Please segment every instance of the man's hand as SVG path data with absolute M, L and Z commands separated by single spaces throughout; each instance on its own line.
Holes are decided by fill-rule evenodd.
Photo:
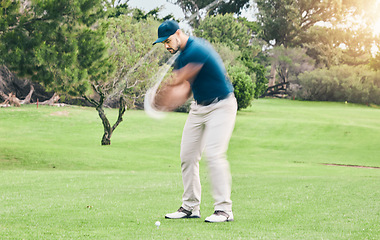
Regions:
M 163 85 L 157 92 L 154 101 L 154 105 L 158 110 L 165 111 L 172 111 L 176 109 L 178 107 L 184 104 L 191 95 L 191 91 L 190 82 L 186 81 L 179 84 L 173 85 Z
M 161 86 L 157 92 L 154 100 L 154 104 L 156 108 L 162 111 L 171 111 L 184 104 L 191 95 L 191 84 L 194 80 L 201 69 L 203 65 L 201 64 L 189 63 L 184 67 L 178 70 L 173 71 L 173 73 L 167 80 L 163 82 Z

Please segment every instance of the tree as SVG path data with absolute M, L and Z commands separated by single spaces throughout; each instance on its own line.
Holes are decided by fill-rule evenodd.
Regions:
M 370 59 L 369 66 L 370 68 L 375 71 L 379 71 L 380 69 L 380 53 L 379 51 Z M 380 48 L 380 38 L 378 35 L 376 38 L 376 46 L 379 50 Z M 380 88 L 380 83 L 379 86 Z
M 301 73 L 306 71 L 310 71 L 314 69 L 314 61 L 310 57 L 306 55 L 306 50 L 301 48 L 286 48 L 282 46 L 280 47 L 275 47 L 272 51 L 272 60 L 275 66 L 277 66 L 277 72 L 281 79 L 282 83 L 289 83 L 289 76 L 297 76 Z
M 338 64 L 342 61 L 343 49 L 339 47 L 341 45 L 343 37 L 343 31 L 326 27 L 318 26 L 312 26 L 304 36 L 302 46 L 305 49 L 307 49 L 306 54 L 315 60 L 316 67 L 330 67 Z
M 1 28 L 2 34 L 0 40 L 1 62 L 19 75 L 28 77 L 33 81 L 41 83 L 45 88 L 60 94 L 68 94 L 72 96 L 82 96 L 95 105 L 104 126 L 104 134 L 101 145 L 108 145 L 113 131 L 120 122 L 125 111 L 123 98 L 120 98 L 120 114 L 116 124 L 111 128 L 102 108 L 103 96 L 99 85 L 114 70 L 112 60 L 106 55 L 108 47 L 104 41 L 108 25 L 104 23 L 100 23 L 99 19 L 105 15 L 103 1 L 99 0 L 93 1 L 65 0 L 61 1 L 54 0 L 50 1 L 34 1 L 25 5 L 21 8 L 20 1 L 2 2 L 3 6 Z M 100 102 L 87 96 L 92 94 L 92 88 L 100 97 Z
M 0 48 L 1 53 L 0 61 L 20 77 L 29 77 L 32 81 L 41 83 L 46 89 L 62 93 L 81 95 L 89 88 L 87 77 L 96 72 L 97 68 L 92 67 L 93 63 L 106 60 L 100 57 L 106 46 L 100 41 L 94 41 L 92 46 L 87 46 L 86 40 L 88 36 L 102 38 L 106 25 L 93 26 L 97 19 L 104 15 L 102 0 L 92 1 L 66 0 L 62 1 L 53 1 L 35 1 L 31 2 L 25 1 L 26 5 L 20 5 L 20 1 L 13 1 L 9 4 L 3 5 L 3 16 L 1 25 Z M 98 62 L 98 67 L 106 64 Z M 84 50 L 89 47 L 89 51 Z
M 280 83 L 273 86 L 269 86 L 266 92 L 263 96 L 269 95 L 281 97 L 286 97 L 289 93 L 290 81 L 292 77 L 294 81 L 301 72 L 310 71 L 314 69 L 314 61 L 310 57 L 306 55 L 306 50 L 299 48 L 286 48 L 282 46 L 280 47 L 276 47 L 271 50 L 272 56 L 272 66 L 276 66 L 276 71 L 280 78 Z
M 155 20 L 156 16 L 156 11 L 152 11 L 146 14 L 139 10 L 120 11 L 121 7 L 115 11 L 119 14 L 112 14 L 106 19 L 98 22 L 107 26 L 104 42 L 94 37 L 87 40 L 97 42 L 87 42 L 88 46 L 95 46 L 102 42 L 106 47 L 106 53 L 102 52 L 103 55 L 99 55 L 98 59 L 106 59 L 106 62 L 97 61 L 103 65 L 99 66 L 93 65 L 98 69 L 114 69 L 114 71 L 101 70 L 102 75 L 97 75 L 88 80 L 96 94 L 92 97 L 84 95 L 83 97 L 95 107 L 102 121 L 104 129 L 104 133 L 101 141 L 102 145 L 109 145 L 111 137 L 114 131 L 123 119 L 123 116 L 127 108 L 142 108 L 143 102 L 143 98 L 148 87 L 150 87 L 153 75 L 157 72 L 159 63 L 164 55 L 164 48 L 152 47 L 152 43 L 156 37 L 156 33 L 159 22 Z M 119 116 L 112 127 L 107 118 L 104 110 L 104 106 L 119 107 Z M 96 53 L 89 48 L 90 52 Z M 127 5 L 122 7 L 126 9 Z M 133 14 L 131 17 L 129 13 Z
M 166 0 L 178 5 L 182 8 L 184 13 L 190 18 L 190 23 L 195 27 L 199 26 L 200 18 L 201 13 L 200 10 L 206 10 L 208 15 L 215 15 L 220 14 L 233 13 L 240 14 L 243 7 L 249 7 L 249 0 L 232 0 L 228 1 L 218 0 Z
M 114 71 L 103 71 L 107 77 L 96 77 L 89 80 L 96 95 L 92 97 L 84 96 L 97 110 L 104 126 L 104 134 L 102 140 L 102 145 L 109 145 L 112 134 L 123 119 L 121 119 L 127 108 L 142 108 L 143 104 L 143 98 L 148 87 L 150 87 L 153 76 L 157 71 L 163 56 L 165 56 L 163 48 L 153 47 L 151 43 L 154 41 L 159 22 L 155 20 L 154 12 L 150 12 L 144 15 L 141 11 L 135 10 L 131 10 L 132 16 L 129 14 L 121 14 L 111 15 L 106 19 L 99 23 L 107 25 L 106 38 L 104 42 L 107 47 L 104 57 L 114 67 Z M 119 115 L 117 120 L 113 126 L 109 123 L 104 110 L 104 106 L 119 107 Z M 101 42 L 95 38 L 91 39 Z M 87 45 L 91 46 L 92 42 Z M 119 13 L 123 12 L 118 10 Z
M 158 45 L 152 46 L 152 43 L 155 39 L 157 35 L 157 29 L 159 22 L 150 17 L 137 21 L 133 16 L 124 15 L 107 19 L 109 26 L 107 34 L 107 39 L 109 46 L 109 55 L 115 65 L 116 71 L 112 74 L 108 76 L 107 81 L 103 85 L 103 91 L 106 96 L 105 104 L 112 106 L 112 102 L 121 95 L 127 96 L 126 101 L 126 107 L 142 109 L 145 92 L 150 86 L 153 76 L 158 70 L 159 66 L 164 64 L 169 55 L 162 46 Z
M 31 80 L 39 82 L 45 85 L 45 87 L 53 89 L 57 91 L 64 91 L 67 86 L 73 84 L 80 84 L 84 73 L 76 68 L 78 52 L 78 42 L 77 37 L 83 31 L 91 26 L 102 11 L 102 1 L 98 0 L 94 1 L 85 1 L 67 0 L 61 1 L 56 0 L 52 1 L 34 1 L 22 9 L 19 1 L 12 1 L 7 5 L 3 5 L 3 17 L 0 32 L 2 33 L 0 38 L 1 44 L 1 60 L 10 70 L 15 72 L 20 76 L 29 76 Z
M 380 69 L 380 54 L 378 53 L 374 56 L 376 57 L 371 58 L 369 65 L 371 68 L 372 69 L 376 71 L 379 71 Z
M 239 49 L 248 48 L 252 35 L 251 31 L 244 24 L 240 23 L 238 19 L 234 18 L 232 14 L 226 14 L 224 15 L 209 16 L 202 20 L 199 26 L 194 30 L 194 34 L 199 37 L 204 38 L 213 43 L 219 42 L 224 43 L 230 47 L 230 48 L 234 48 L 235 45 L 239 47 Z
M 320 22 L 330 23 L 334 26 L 341 24 L 345 24 L 349 18 L 362 14 L 364 10 L 369 11 L 371 6 L 376 6 L 375 0 L 366 1 L 364 6 L 362 1 L 358 0 L 348 1 L 333 0 L 327 1 L 318 1 L 302 0 L 298 1 L 286 0 L 257 0 L 257 6 L 259 11 L 258 16 L 258 20 L 262 25 L 264 30 L 262 36 L 268 43 L 272 41 L 274 45 L 278 46 L 283 45 L 286 47 L 293 46 L 298 43 L 299 37 L 311 27 Z M 371 19 L 374 15 L 373 14 L 368 14 L 367 19 Z
M 79 37 L 79 44 L 80 50 L 78 59 L 79 61 L 79 67 L 86 69 L 87 76 L 87 80 L 86 84 L 91 85 L 93 91 L 88 91 L 88 89 L 81 86 L 76 86 L 76 91 L 68 94 L 75 95 L 80 95 L 95 107 L 102 122 L 104 130 L 104 133 L 101 141 L 101 145 L 111 145 L 111 137 L 115 129 L 123 120 L 123 116 L 126 110 L 126 102 L 124 96 L 120 95 L 118 100 L 119 110 L 119 114 L 117 120 L 112 127 L 103 109 L 106 96 L 104 92 L 105 87 L 109 81 L 109 75 L 112 75 L 115 69 L 115 62 L 107 55 L 108 51 L 108 44 L 104 41 L 108 27 L 103 29 L 101 35 L 92 30 L 84 31 Z
M 206 7 L 211 4 L 215 3 L 214 7 L 211 12 L 215 14 L 236 13 L 240 13 L 242 8 L 245 7 L 249 7 L 249 0 L 237 0 L 225 1 L 221 0 L 217 1 L 213 0 L 169 0 L 169 1 L 178 5 L 183 9 L 184 13 L 188 13 L 189 12 L 192 14 L 196 13 L 200 10 Z
M 317 26 L 312 26 L 302 39 L 302 44 L 299 45 L 307 49 L 307 54 L 311 57 L 316 60 L 316 66 L 323 67 L 329 67 L 334 65 L 343 64 L 352 65 L 352 66 L 369 64 L 370 59 L 373 46 L 374 38 L 372 31 L 367 27 L 359 28 L 359 26 L 349 28 L 333 28 Z
M 368 64 L 371 58 L 372 46 L 374 38 L 371 30 L 367 28 L 362 28 L 360 29 L 348 29 L 344 31 L 344 37 L 342 42 L 345 47 L 342 52 L 342 59 L 341 63 L 353 66 L 364 65 Z
M 367 1 L 356 0 L 350 1 L 331 0 L 329 1 L 318 1 L 302 0 L 298 1 L 286 0 L 257 0 L 257 6 L 259 11 L 258 16 L 258 20 L 263 27 L 262 38 L 272 45 L 288 47 L 301 46 L 305 37 L 304 35 L 308 33 L 308 29 L 321 22 L 330 23 L 334 26 L 338 26 L 338 24 L 344 24 L 346 20 L 355 16 L 362 14 L 364 10 L 372 13 L 365 15 L 370 19 L 374 16 L 375 12 L 369 10 L 371 6 L 376 6 L 375 0 Z M 275 81 L 274 69 L 277 67 L 272 65 L 271 77 L 269 85 L 274 85 Z

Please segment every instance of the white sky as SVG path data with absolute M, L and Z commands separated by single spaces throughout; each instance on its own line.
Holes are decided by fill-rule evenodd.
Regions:
M 136 7 L 144 10 L 147 12 L 157 7 L 161 7 L 162 5 L 162 9 L 160 12 L 160 17 L 163 17 L 172 13 L 174 17 L 181 20 L 185 17 L 181 8 L 177 5 L 170 3 L 165 0 L 129 0 L 128 5 L 131 7 Z M 255 12 L 253 7 L 249 8 L 251 9 L 246 9 L 242 11 L 242 16 L 248 18 L 246 19 L 251 20 L 254 18 Z M 251 4 L 252 6 L 254 2 L 254 1 L 250 0 Z
M 184 15 L 181 8 L 178 6 L 168 2 L 165 1 L 167 0 L 129 0 L 128 5 L 131 7 L 136 7 L 144 10 L 148 12 L 154 8 L 163 6 L 161 11 L 160 12 L 159 16 L 161 17 L 165 17 L 166 15 L 173 14 L 173 16 L 177 19 L 183 19 Z

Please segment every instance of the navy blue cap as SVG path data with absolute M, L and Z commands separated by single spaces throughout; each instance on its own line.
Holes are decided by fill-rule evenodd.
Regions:
M 164 41 L 176 32 L 179 28 L 179 26 L 177 22 L 173 20 L 167 20 L 160 25 L 158 29 L 158 38 L 153 44 L 159 43 Z

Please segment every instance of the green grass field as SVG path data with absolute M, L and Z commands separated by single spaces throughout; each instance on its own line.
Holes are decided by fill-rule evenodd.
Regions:
M 234 222 L 217 224 L 204 223 L 204 218 L 213 213 L 213 202 L 208 181 L 206 160 L 201 160 L 201 178 L 203 190 L 201 210 L 202 219 L 168 220 L 163 217 L 166 213 L 175 211 L 181 204 L 182 186 L 179 155 L 181 133 L 187 114 L 170 112 L 164 120 L 158 121 L 148 118 L 143 111 L 127 111 L 124 120 L 114 133 L 110 146 L 100 146 L 103 127 L 95 109 L 90 108 L 70 107 L 27 106 L 0 109 L 0 239 L 380 239 L 380 109 L 344 103 L 313 102 L 267 99 L 255 100 L 251 108 L 239 112 L 228 153 L 233 179 Z M 112 121 L 117 117 L 117 110 L 108 110 L 107 114 Z M 326 164 L 354 165 L 372 167 L 366 168 L 323 165 Z M 153 224 L 157 221 L 162 222 L 159 229 Z

